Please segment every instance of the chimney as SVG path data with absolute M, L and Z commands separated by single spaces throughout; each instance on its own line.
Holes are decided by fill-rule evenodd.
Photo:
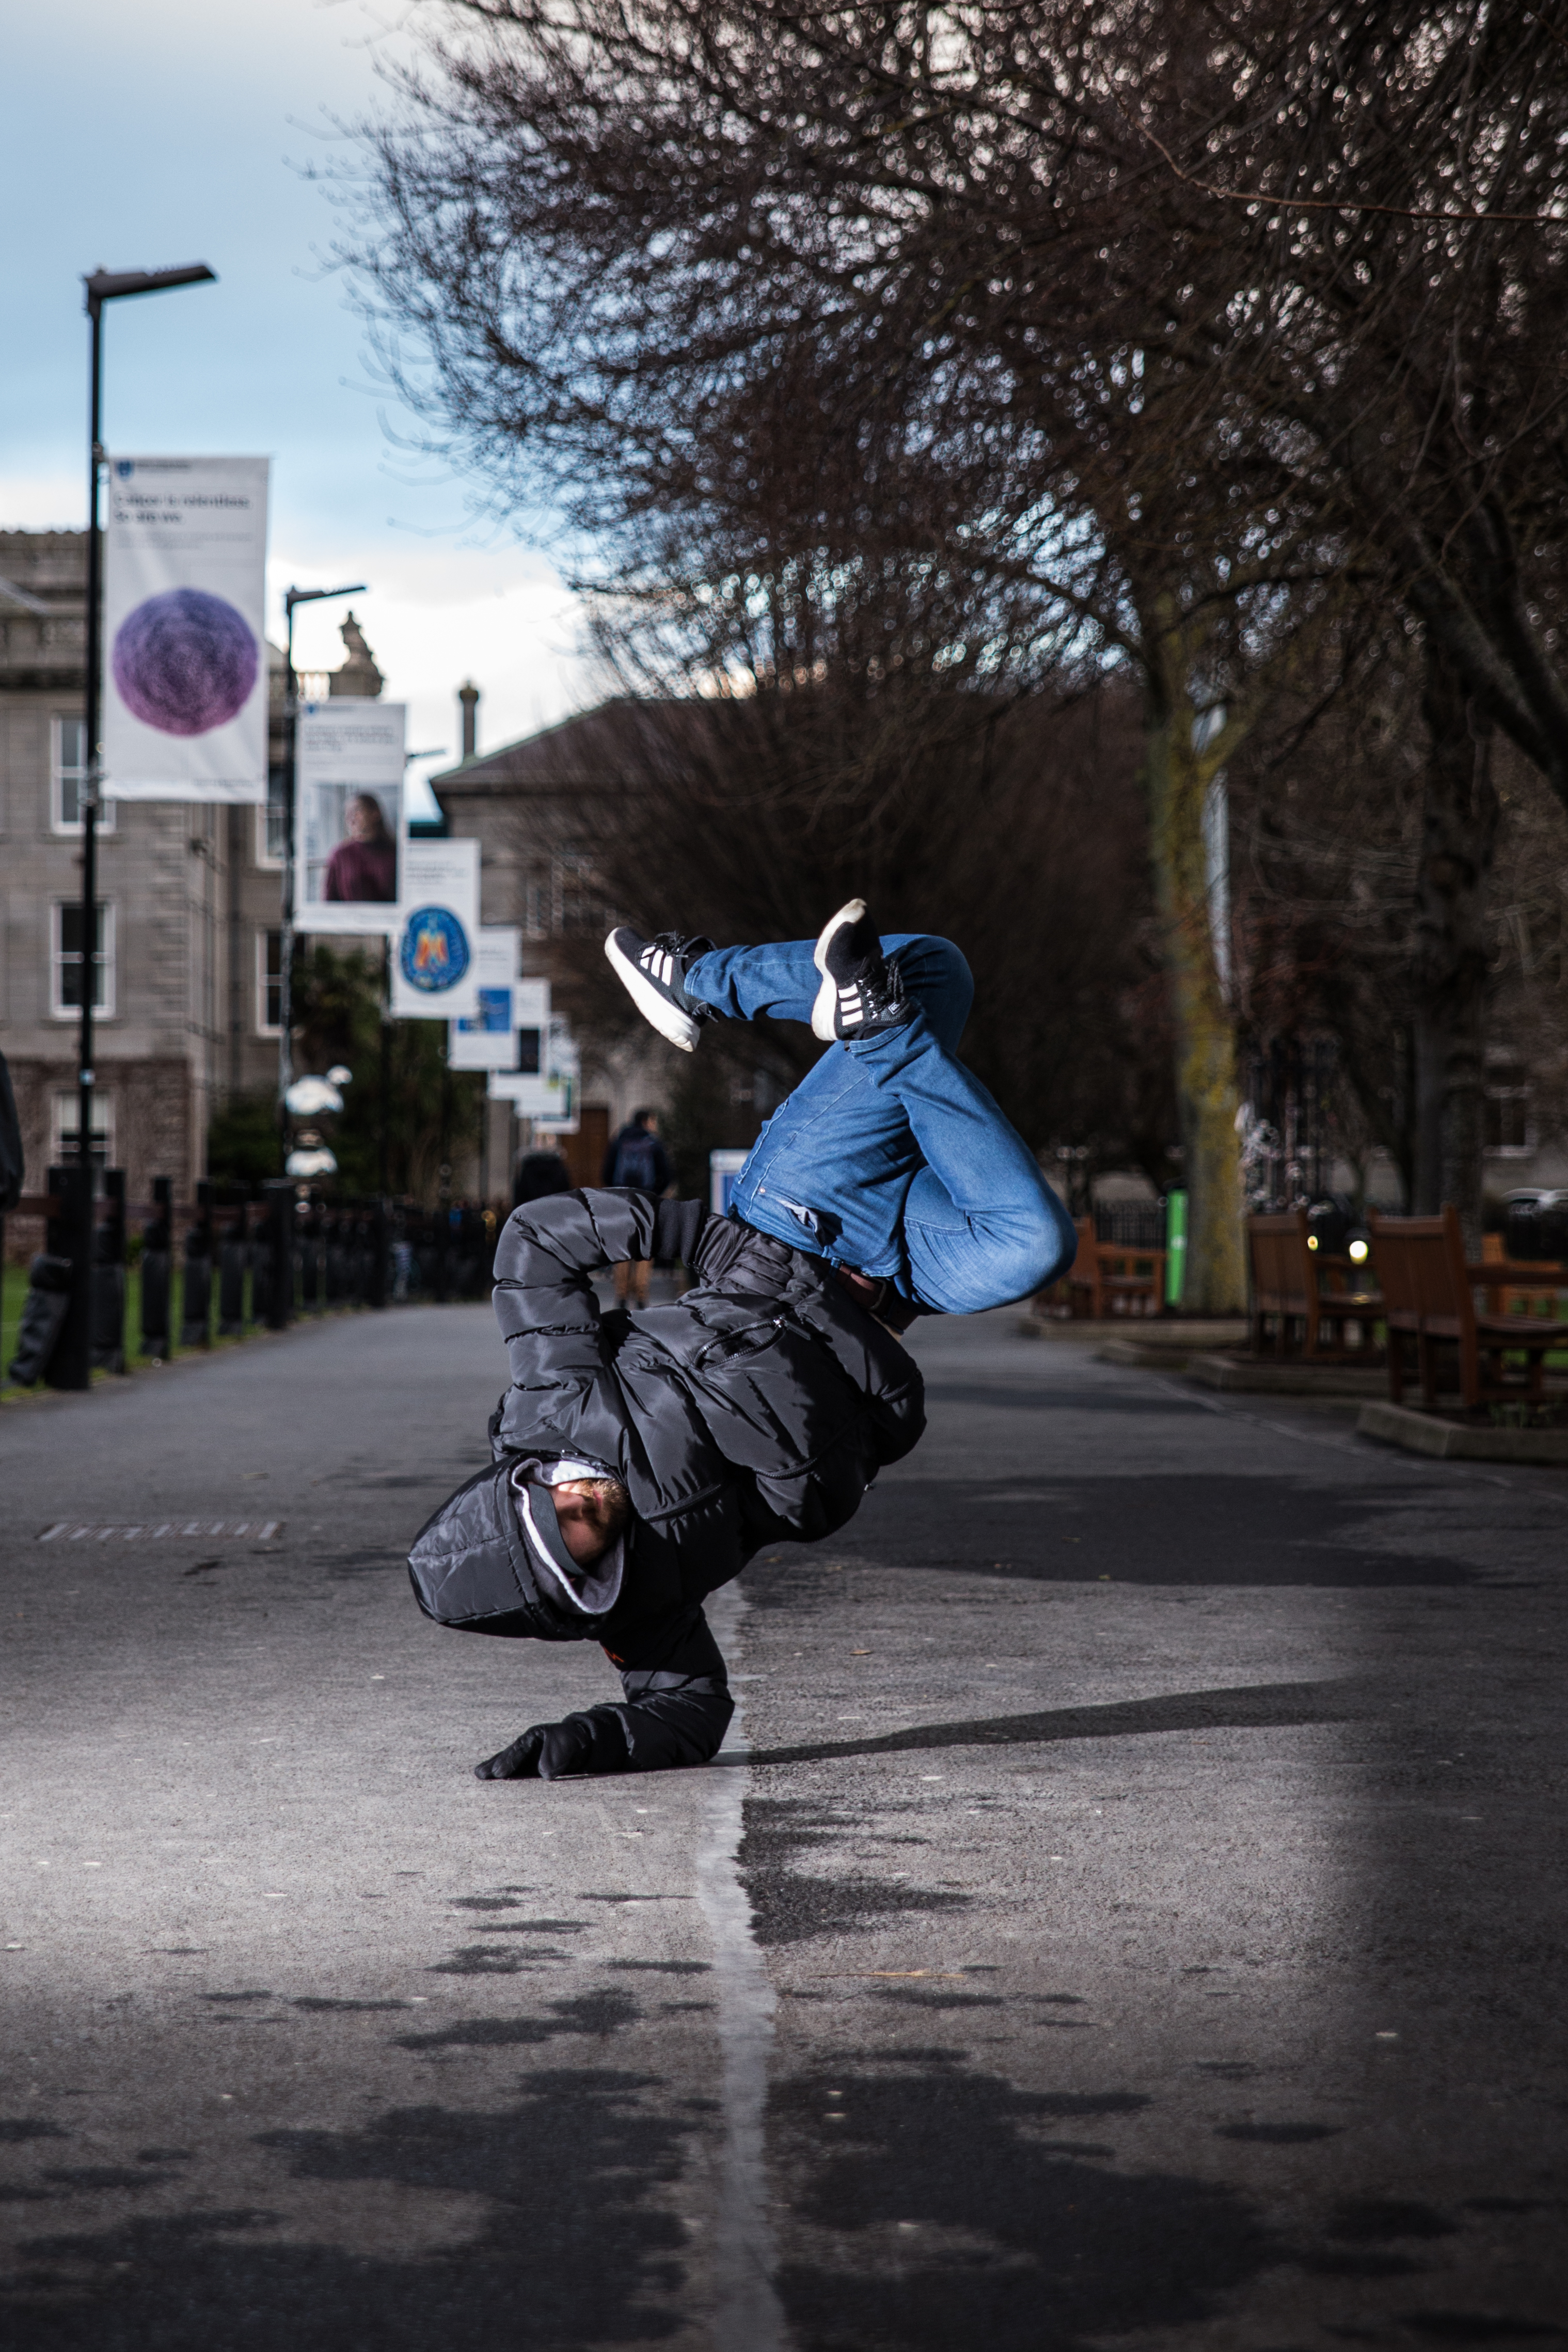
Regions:
M 479 690 L 470 680 L 458 688 L 458 698 L 462 707 L 462 758 L 465 761 L 475 757 L 476 745 L 476 708 L 479 698 Z

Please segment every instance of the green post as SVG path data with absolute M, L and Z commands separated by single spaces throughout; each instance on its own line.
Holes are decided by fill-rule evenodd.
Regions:
M 1166 1201 L 1166 1254 L 1165 1302 L 1167 1307 L 1180 1307 L 1184 1295 L 1187 1236 L 1187 1193 L 1184 1191 L 1175 1191 L 1168 1194 Z

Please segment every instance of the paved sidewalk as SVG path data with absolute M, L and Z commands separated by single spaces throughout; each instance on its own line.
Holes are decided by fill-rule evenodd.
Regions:
M 1207 2352 L 1568 2341 L 1563 2192 L 1562 1725 L 1568 1475 L 1420 1462 L 1357 1441 L 1343 1415 L 1227 1399 L 1012 1338 L 1008 1316 L 920 1327 L 932 1431 L 836 1542 L 769 1554 L 717 1612 L 746 1707 L 741 1740 L 709 1771 L 549 1787 L 475 1783 L 469 1765 L 535 1717 L 614 1689 L 597 1653 L 444 1635 L 414 1610 L 401 1554 L 425 1513 L 476 1463 L 503 1367 L 487 1308 L 425 1308 L 338 1322 L 0 1420 L 5 2065 L 0 2154 L 6 2326 L 20 2352 L 491 2352 L 653 2344 L 729 2352 L 1080 2352 L 1116 2344 Z

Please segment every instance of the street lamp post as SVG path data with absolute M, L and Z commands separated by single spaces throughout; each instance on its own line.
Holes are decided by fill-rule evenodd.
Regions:
M 84 278 L 90 331 L 89 439 L 84 734 L 87 743 L 78 788 L 82 845 L 79 922 L 77 1159 L 75 1164 L 51 1172 L 51 1190 L 61 1197 L 61 1215 L 51 1223 L 47 1247 L 71 1261 L 70 1300 L 47 1371 L 51 1387 L 84 1391 L 90 1384 L 93 1339 L 94 1178 L 92 1150 L 94 1088 L 94 1003 L 97 939 L 97 823 L 101 796 L 102 543 L 100 520 L 102 328 L 104 305 L 116 299 L 214 280 L 214 273 L 204 263 L 153 272 L 95 272 Z
M 364 593 L 364 583 L 331 590 L 288 587 L 284 597 L 286 625 L 285 834 L 279 964 L 279 1044 L 278 1107 L 280 1160 L 287 1158 L 288 1116 L 286 1098 L 293 1079 L 291 1030 L 297 831 L 297 775 L 298 684 L 293 657 L 294 614 L 298 604 Z
M 96 946 L 97 818 L 101 794 L 100 705 L 102 543 L 99 519 L 99 474 L 104 453 L 101 445 L 102 308 L 111 300 L 215 280 L 215 274 L 205 263 L 157 271 L 112 273 L 99 269 L 86 278 L 86 308 L 90 322 L 90 393 L 85 726 L 87 758 L 79 801 L 82 829 L 81 958 L 79 969 L 78 1090 L 78 1153 L 85 1170 L 90 1168 L 94 1066 L 93 1003 Z

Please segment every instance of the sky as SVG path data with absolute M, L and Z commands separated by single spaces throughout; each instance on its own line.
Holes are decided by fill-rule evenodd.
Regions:
M 576 604 L 546 554 L 497 526 L 473 523 L 463 482 L 446 467 L 396 446 L 419 428 L 375 379 L 362 325 L 329 258 L 343 223 L 310 171 L 353 160 L 340 124 L 388 103 L 377 67 L 405 54 L 416 0 L 55 0 L 27 8 L 10 0 L 0 90 L 0 201 L 10 226 L 0 272 L 6 334 L 0 376 L 0 528 L 79 528 L 85 523 L 88 333 L 79 279 L 92 268 L 148 269 L 204 260 L 220 282 L 117 303 L 106 311 L 104 443 L 124 454 L 267 454 L 272 459 L 268 576 L 269 634 L 280 640 L 284 587 L 367 583 L 350 603 L 386 677 L 386 697 L 409 703 L 409 746 L 438 753 L 410 769 L 416 780 L 460 752 L 456 688 L 469 676 L 480 688 L 479 748 L 494 749 L 594 698 Z M 320 604 L 296 615 L 298 667 L 335 667 L 344 604 Z

